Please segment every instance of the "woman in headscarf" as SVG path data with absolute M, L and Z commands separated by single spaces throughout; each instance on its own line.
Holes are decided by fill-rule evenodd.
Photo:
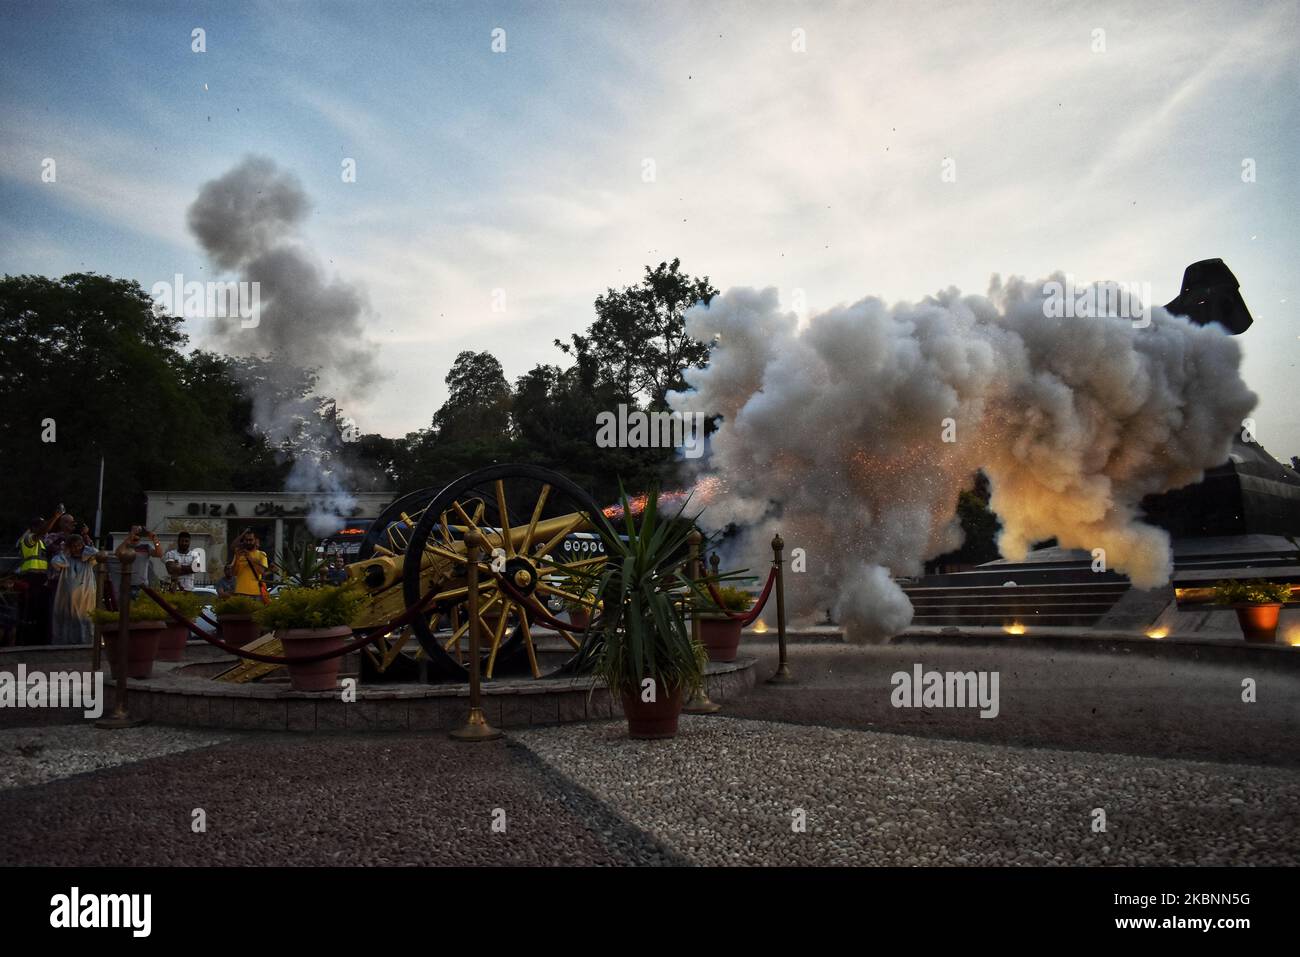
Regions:
M 54 644 L 84 644 L 93 642 L 93 629 L 91 614 L 96 605 L 97 589 L 93 565 L 99 552 L 79 535 L 71 535 L 65 540 L 63 550 L 51 560 L 51 565 L 59 569 L 58 582 L 53 601 L 52 631 Z

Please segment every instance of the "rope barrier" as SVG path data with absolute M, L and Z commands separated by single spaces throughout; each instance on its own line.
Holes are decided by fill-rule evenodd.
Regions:
M 141 590 L 175 622 L 184 626 L 197 637 L 222 650 L 242 658 L 269 664 L 312 663 L 342 656 L 374 643 L 387 634 L 407 624 L 424 611 L 434 592 L 430 591 L 418 602 L 390 621 L 372 628 L 365 634 L 335 650 L 294 658 L 257 653 L 229 644 L 206 633 L 193 622 L 185 617 L 152 588 L 146 586 Z M 578 630 L 571 622 L 563 622 L 551 615 L 536 597 L 522 593 L 503 577 L 498 577 L 498 585 L 517 603 L 531 613 L 530 619 L 557 630 L 572 632 Z M 746 614 L 734 613 L 722 606 L 721 596 L 712 582 L 706 583 L 712 598 L 727 618 L 740 621 L 743 627 L 749 625 L 759 617 L 770 595 L 777 575 L 775 568 L 770 571 L 764 588 L 752 609 Z M 203 614 L 204 620 L 213 621 L 207 615 Z
M 712 581 L 706 583 L 711 596 L 722 612 L 729 619 L 741 622 L 742 626 L 747 626 L 752 623 L 758 618 L 770 596 L 776 577 L 776 571 L 775 567 L 770 570 L 767 581 L 758 599 L 748 613 L 735 613 L 725 608 L 720 594 Z
M 561 629 L 571 632 L 578 630 L 572 623 L 560 621 L 546 611 L 544 605 L 533 596 L 527 596 L 516 588 L 513 583 L 501 576 L 497 576 L 497 585 L 519 605 L 528 607 L 532 613 L 529 620 L 534 620 L 554 629 Z M 712 582 L 707 583 L 712 598 L 726 617 L 740 621 L 743 626 L 747 626 L 757 620 L 771 594 L 775 582 L 776 572 L 774 567 L 770 572 L 761 594 L 749 612 L 744 614 L 734 613 L 723 607 L 721 596 Z M 590 627 L 594 627 L 599 619 L 594 619 Z
M 432 590 L 401 615 L 381 625 L 373 627 L 369 632 L 337 649 L 312 655 L 293 658 L 255 653 L 226 643 L 209 635 L 184 616 L 151 588 L 146 586 L 142 590 L 177 623 L 185 625 L 191 632 L 211 644 L 233 655 L 268 664 L 286 665 L 292 663 L 312 663 L 342 656 L 373 643 L 390 632 L 407 624 L 424 611 L 427 604 L 434 594 Z
M 530 621 L 536 621 L 553 629 L 566 631 L 572 633 L 586 630 L 577 627 L 573 623 L 561 621 L 550 614 L 545 608 L 544 604 L 534 596 L 525 594 L 517 589 L 513 583 L 503 577 L 497 576 L 499 587 L 515 602 L 531 611 Z M 600 620 L 597 616 L 587 627 L 591 628 Z

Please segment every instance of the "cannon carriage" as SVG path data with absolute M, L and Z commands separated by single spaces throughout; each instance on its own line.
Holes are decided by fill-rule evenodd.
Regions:
M 426 612 L 363 650 L 363 673 L 370 681 L 399 680 L 465 681 L 470 643 L 465 533 L 476 528 L 487 541 L 487 554 L 478 564 L 478 601 L 484 677 L 521 672 L 543 677 L 545 661 L 557 653 L 540 651 L 537 630 L 540 620 L 549 622 L 548 637 L 558 635 L 564 659 L 571 659 L 581 645 L 582 631 L 554 623 L 560 601 L 591 608 L 577 582 L 604 563 L 603 543 L 594 531 L 600 507 L 580 486 L 560 474 L 538 466 L 504 464 L 477 470 L 440 489 L 422 489 L 395 500 L 373 523 L 348 574 L 366 590 L 370 600 L 357 627 L 365 630 L 393 619 L 428 597 Z

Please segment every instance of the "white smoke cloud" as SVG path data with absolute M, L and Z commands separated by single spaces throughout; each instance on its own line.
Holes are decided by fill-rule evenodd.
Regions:
M 690 391 L 669 396 L 673 408 L 723 416 L 708 465 L 729 491 L 705 511 L 704 520 L 719 527 L 734 521 L 750 528 L 751 567 L 760 564 L 767 541 L 778 527 L 789 548 L 805 548 L 809 572 L 789 588 L 796 615 L 830 607 L 856 640 L 871 640 L 897 633 L 910 623 L 913 609 L 891 577 L 920 574 L 925 560 L 960 546 L 957 497 L 981 467 L 992 482 L 991 506 L 1003 523 L 999 549 L 1008 559 L 1023 559 L 1032 543 L 1055 536 L 1064 548 L 1105 549 L 1108 564 L 1142 589 L 1167 583 L 1172 568 L 1168 535 L 1140 520 L 1138 504 L 1144 496 L 1190 484 L 1227 458 L 1233 434 L 1257 400 L 1239 377 L 1240 347 L 1218 327 L 1202 327 L 1152 306 L 1146 329 L 1120 318 L 1047 318 L 1044 284 L 994 278 L 987 296 L 963 296 L 953 288 L 917 303 L 886 304 L 872 297 L 816 315 L 801 330 L 793 314 L 780 312 L 776 290 L 734 289 L 687 313 L 688 334 L 716 344 L 707 368 L 686 370 Z M 952 419 L 956 441 L 943 442 L 946 419 Z

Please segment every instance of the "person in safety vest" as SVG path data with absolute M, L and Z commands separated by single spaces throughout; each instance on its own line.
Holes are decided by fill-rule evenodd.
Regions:
M 17 547 L 21 560 L 18 570 L 18 584 L 21 591 L 17 640 L 19 645 L 44 645 L 50 643 L 50 607 L 48 586 L 49 560 L 45 538 L 63 513 L 61 506 L 50 519 L 33 518 L 27 531 L 18 539 Z

